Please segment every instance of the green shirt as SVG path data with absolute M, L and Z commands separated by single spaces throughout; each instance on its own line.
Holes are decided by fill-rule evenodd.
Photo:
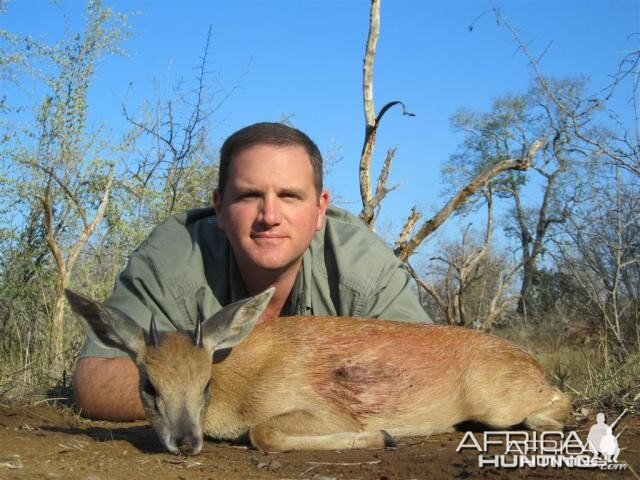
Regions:
M 248 296 L 226 236 L 217 226 L 213 208 L 192 210 L 174 215 L 155 228 L 148 238 L 132 253 L 127 266 L 116 282 L 114 292 L 105 303 L 124 312 L 147 330 L 153 314 L 159 330 L 193 329 L 200 309 L 206 319 L 226 305 Z M 376 318 L 413 322 L 430 322 L 411 287 L 411 278 L 403 263 L 395 257 L 388 247 L 355 216 L 335 207 L 329 207 L 323 230 L 317 233 L 303 257 L 303 265 L 282 315 L 331 315 Z M 88 338 L 80 357 L 113 357 L 125 355 L 121 350 L 102 347 Z M 203 287 L 204 295 L 196 293 Z

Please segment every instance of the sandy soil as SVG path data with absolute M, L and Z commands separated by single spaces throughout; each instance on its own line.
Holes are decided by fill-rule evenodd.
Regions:
M 618 439 L 622 451 L 618 460 L 630 466 L 624 471 L 609 471 L 569 468 L 540 468 L 510 469 L 478 466 L 478 453 L 470 449 L 457 454 L 456 449 L 465 433 L 459 432 L 424 438 L 400 439 L 398 448 L 382 450 L 329 452 L 298 452 L 278 454 L 265 454 L 244 447 L 221 443 L 207 442 L 201 454 L 195 457 L 178 457 L 163 451 L 152 430 L 144 423 L 115 423 L 90 421 L 79 417 L 68 407 L 41 406 L 17 407 L 0 406 L 0 479 L 69 479 L 92 480 L 172 479 L 181 480 L 204 479 L 246 480 L 253 479 L 307 479 L 312 480 L 363 479 L 388 480 L 397 479 L 538 478 L 597 479 L 638 478 L 635 472 L 640 472 L 640 417 L 625 416 L 618 427 L 624 428 Z M 594 419 L 586 419 L 573 427 L 584 440 Z

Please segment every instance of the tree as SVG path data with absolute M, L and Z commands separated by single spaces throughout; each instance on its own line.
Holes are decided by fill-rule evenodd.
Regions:
M 130 113 L 127 106 L 123 105 L 123 115 L 133 128 L 130 134 L 131 142 L 143 144 L 142 148 L 136 150 L 138 160 L 132 163 L 136 166 L 129 172 L 133 181 L 126 187 L 140 200 L 157 195 L 159 204 L 150 210 L 156 218 L 145 218 L 153 223 L 157 223 L 173 213 L 200 204 L 210 204 L 213 182 L 218 172 L 213 166 L 214 155 L 210 149 L 211 117 L 225 102 L 236 88 L 224 92 L 219 100 L 210 91 L 208 80 L 208 58 L 211 40 L 210 27 L 193 88 L 189 90 L 181 80 L 175 89 L 175 93 L 168 98 L 163 99 L 157 90 L 153 104 L 143 105 L 135 116 Z
M 444 323 L 463 326 L 471 326 L 484 330 L 490 330 L 493 325 L 513 302 L 513 296 L 509 291 L 514 275 L 520 270 L 520 264 L 509 265 L 507 260 L 498 256 L 493 250 L 493 205 L 492 194 L 490 190 L 486 193 L 487 215 L 486 230 L 482 241 L 476 240 L 471 233 L 469 224 L 460 241 L 454 241 L 441 248 L 441 253 L 431 258 L 429 282 L 412 271 L 418 286 L 429 294 L 436 306 L 443 314 Z
M 544 53 L 538 56 L 534 55 L 529 46 L 521 37 L 519 33 L 503 15 L 498 8 L 494 7 L 492 9 L 498 24 L 508 30 L 522 53 L 527 59 L 535 75 L 535 80 L 541 92 L 554 107 L 562 112 L 574 136 L 610 162 L 636 176 L 640 176 L 640 73 L 638 67 L 640 63 L 640 50 L 637 46 L 637 40 L 640 33 L 636 32 L 628 36 L 629 40 L 636 40 L 630 51 L 622 57 L 615 72 L 611 77 L 611 83 L 597 93 L 576 98 L 588 107 L 576 108 L 573 96 L 568 98 L 557 94 L 552 81 L 544 75 L 541 65 Z M 627 102 L 633 116 L 630 128 L 620 113 L 606 107 L 623 89 L 628 86 Z M 603 110 L 611 127 L 605 129 L 599 121 L 603 117 L 587 114 L 591 110 Z
M 388 150 L 382 169 L 378 177 L 375 195 L 371 190 L 371 162 L 376 144 L 377 132 L 383 117 L 393 107 L 402 106 L 404 115 L 413 116 L 400 101 L 387 102 L 376 116 L 373 99 L 373 68 L 380 27 L 379 0 L 371 0 L 369 32 L 365 52 L 363 74 L 363 99 L 365 118 L 365 137 L 359 167 L 360 190 L 363 207 L 360 216 L 366 225 L 375 231 L 375 218 L 386 195 L 396 187 L 388 187 L 388 176 L 395 153 L 395 149 Z M 544 143 L 544 138 L 539 138 L 534 140 L 515 157 L 504 158 L 480 171 L 455 193 L 447 203 L 432 217 L 421 224 L 416 231 L 416 226 L 422 215 L 413 207 L 395 243 L 394 253 L 406 263 L 424 240 L 435 231 L 475 193 L 487 186 L 491 179 L 511 170 L 525 170 L 529 168 L 531 160 Z
M 592 184 L 583 190 L 578 181 L 574 190 L 575 211 L 563 227 L 564 237 L 557 239 L 558 251 L 556 257 L 560 270 L 569 272 L 596 311 L 606 338 L 614 338 L 614 343 L 626 353 L 630 341 L 640 346 L 638 303 L 638 277 L 640 257 L 637 238 L 640 233 L 637 184 L 640 177 L 640 118 L 638 107 L 640 99 L 640 50 L 635 42 L 632 49 L 622 57 L 609 85 L 594 94 L 559 91 L 555 82 L 544 75 L 541 66 L 542 55 L 536 57 L 514 27 L 494 8 L 494 13 L 499 24 L 509 31 L 533 70 L 539 94 L 566 126 L 566 130 L 586 159 L 582 173 L 590 178 Z M 609 107 L 613 98 L 625 94 L 630 116 Z M 629 36 L 630 40 L 637 39 L 638 32 Z
M 511 205 L 511 223 L 507 230 L 518 242 L 521 254 L 522 274 L 518 312 L 522 314 L 528 313 L 536 305 L 532 300 L 533 291 L 536 286 L 539 260 L 545 251 L 545 247 L 554 226 L 566 221 L 575 199 L 565 191 L 564 184 L 571 169 L 579 168 L 579 164 L 589 155 L 589 149 L 574 134 L 567 111 L 575 116 L 588 117 L 595 112 L 594 105 L 583 101 L 585 80 L 579 78 L 557 81 L 549 80 L 549 85 L 553 85 L 555 95 L 564 99 L 570 110 L 558 109 L 535 83 L 525 95 L 506 95 L 495 100 L 490 112 L 482 114 L 461 110 L 452 117 L 455 127 L 466 134 L 460 151 L 452 156 L 445 170 L 448 181 L 455 185 L 463 184 L 477 172 L 527 149 L 531 142 L 545 140 L 535 156 L 531 157 L 532 167 L 529 173 L 513 172 L 492 179 L 491 185 L 499 198 L 507 200 Z M 541 192 L 539 200 L 526 204 L 524 200 L 525 193 L 530 200 L 534 195 L 529 185 L 531 181 L 540 186 Z
M 208 68 L 208 60 L 211 38 L 210 28 L 193 87 L 181 80 L 169 96 L 162 95 L 154 84 L 155 98 L 132 111 L 128 105 L 122 105 L 123 116 L 131 127 L 127 137 L 130 154 L 124 179 L 116 188 L 117 202 L 113 202 L 107 214 L 110 247 L 119 244 L 118 251 L 124 253 L 136 247 L 153 227 L 175 212 L 197 207 L 210 206 L 212 193 L 217 177 L 217 154 L 212 150 L 211 127 L 211 117 L 236 89 L 224 91 L 220 98 L 211 93 Z
M 178 210 L 209 205 L 217 171 L 211 146 L 211 116 L 235 89 L 225 92 L 215 105 L 209 91 L 207 65 L 210 33 L 194 87 L 181 82 L 168 98 L 156 93 L 156 98 L 134 111 L 123 107 L 123 111 L 132 128 L 122 141 L 111 141 L 108 128 L 89 129 L 86 121 L 89 110 L 87 99 L 96 66 L 106 55 L 120 52 L 119 45 L 127 36 L 126 17 L 102 6 L 98 0 L 88 3 L 86 24 L 82 34 L 67 33 L 64 39 L 53 45 L 47 45 L 31 38 L 0 30 L 0 37 L 8 48 L 0 49 L 0 77 L 19 91 L 44 93 L 32 111 L 25 105 L 11 104 L 0 96 L 0 137 L 6 140 L 2 146 L 0 177 L 0 330 L 3 334 L 1 346 L 14 361 L 9 367 L 21 364 L 25 372 L 46 370 L 47 377 L 59 375 L 78 347 L 80 333 L 73 322 L 64 322 L 64 289 L 72 281 L 95 296 L 104 296 L 111 290 L 115 276 L 123 266 L 127 255 L 157 223 Z M 18 113 L 24 126 L 16 130 Z
M 89 130 L 86 123 L 88 109 L 87 98 L 97 63 L 106 54 L 119 53 L 118 45 L 126 36 L 124 17 L 101 5 L 100 0 L 88 1 L 86 24 L 82 33 L 52 46 L 45 46 L 29 40 L 25 47 L 25 58 L 35 63 L 45 63 L 43 80 L 45 93 L 34 113 L 34 127 L 12 137 L 12 141 L 5 145 L 5 155 L 11 159 L 12 171 L 3 174 L 16 188 L 19 197 L 16 201 L 27 206 L 29 212 L 24 227 L 28 230 L 41 223 L 45 243 L 54 265 L 55 283 L 49 309 L 49 352 L 51 371 L 54 375 L 62 372 L 64 360 L 64 290 L 69 284 L 72 272 L 80 254 L 100 224 L 108 204 L 115 175 L 115 163 L 110 159 L 112 152 L 98 132 Z M 30 59 L 28 53 L 36 51 Z
M 605 175 L 609 168 L 600 165 L 599 184 L 595 185 L 590 196 L 580 203 L 565 226 L 562 238 L 556 241 L 555 257 L 559 266 L 570 274 L 584 299 L 582 309 L 583 316 L 599 327 L 614 347 L 627 353 L 630 346 L 639 342 L 640 338 L 640 241 L 640 191 L 635 175 L 624 174 L 626 169 L 620 167 L 613 169 L 613 178 Z

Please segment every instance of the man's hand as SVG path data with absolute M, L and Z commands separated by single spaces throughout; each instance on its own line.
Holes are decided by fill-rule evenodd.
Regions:
M 94 419 L 99 419 L 115 421 L 128 421 L 144 419 L 145 415 L 139 395 L 139 375 L 138 370 L 134 363 L 129 357 L 109 358 L 87 357 L 79 360 L 76 365 L 73 376 L 73 387 L 75 404 L 80 411 L 81 415 Z

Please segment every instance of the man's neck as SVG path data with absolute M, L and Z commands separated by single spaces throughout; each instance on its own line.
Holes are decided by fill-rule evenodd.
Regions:
M 302 264 L 302 258 L 299 261 L 282 271 L 276 272 L 271 271 L 265 272 L 244 272 L 242 266 L 239 265 L 240 272 L 244 282 L 248 295 L 257 295 L 271 286 L 275 286 L 276 290 L 262 316 L 260 322 L 278 318 L 290 295 L 295 283 Z

